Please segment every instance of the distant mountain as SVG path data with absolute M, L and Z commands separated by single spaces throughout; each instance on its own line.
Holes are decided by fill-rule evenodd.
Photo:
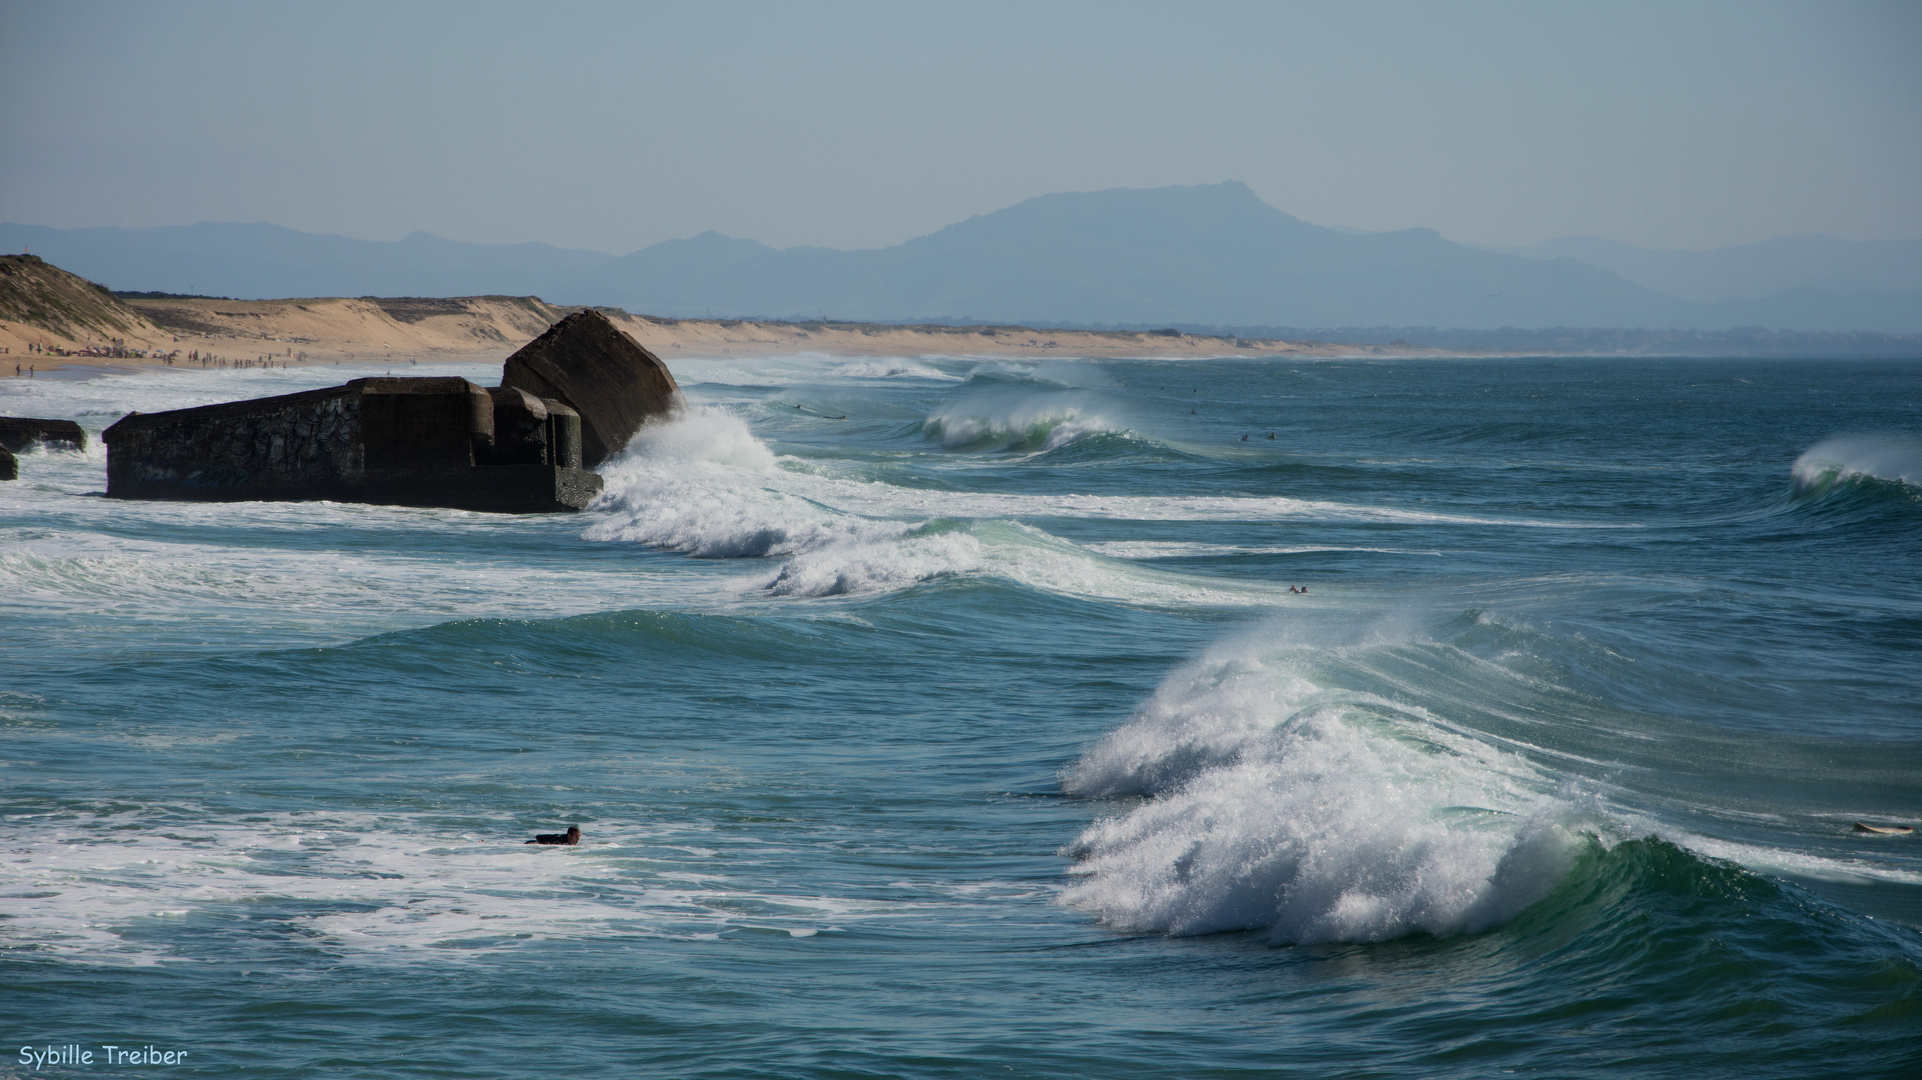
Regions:
M 1757 300 L 1693 303 L 1572 258 L 1527 258 L 1455 244 L 1426 229 L 1370 234 L 1312 226 L 1267 205 L 1240 183 L 1047 195 L 888 248 L 862 251 L 799 248 L 779 250 L 713 233 L 642 249 L 578 279 L 576 299 L 671 315 L 833 317 L 887 321 L 959 319 L 1125 326 L 1150 324 L 1295 326 L 1598 327 L 1717 329 L 1748 325 L 1802 330 L 1912 332 L 1922 329 L 1922 292 L 1837 295 L 1805 288 Z
M 1047 195 L 882 250 L 842 251 L 819 248 L 771 249 L 712 235 L 636 251 L 582 281 L 583 299 L 661 313 L 831 317 L 888 321 L 962 319 L 1090 324 L 1170 322 L 1315 326 L 1399 323 L 1474 325 L 1658 322 L 1687 317 L 1690 306 L 1582 264 L 1541 262 L 1472 250 L 1443 240 L 1430 229 L 1356 236 L 1313 226 L 1266 205 L 1243 184 Z
M 491 294 L 547 294 L 614 257 L 603 253 L 563 249 L 543 244 L 497 245 L 459 243 L 418 231 L 397 242 L 364 241 L 333 235 L 309 234 L 265 223 L 216 223 L 141 229 L 106 227 L 65 230 L 0 223 L 0 252 L 27 250 L 119 291 L 152 290 L 227 296 L 243 299 L 374 295 L 453 296 Z
M 1539 259 L 1569 258 L 1600 267 L 1638 284 L 1685 299 L 1707 302 L 1729 299 L 1759 299 L 1798 289 L 1814 289 L 1841 295 L 1856 293 L 1898 293 L 1922 290 L 1922 240 L 1886 241 L 1851 241 L 1817 235 L 1777 237 L 1756 243 L 1703 251 L 1673 251 L 1649 249 L 1599 238 L 1565 237 L 1522 248 L 1481 248 Z
M 659 315 L 830 318 L 878 321 L 978 321 L 1091 326 L 1183 325 L 1332 327 L 1421 325 L 1442 328 L 1605 327 L 1720 330 L 1741 325 L 1805 331 L 1922 332 L 1922 285 L 1882 270 L 1829 273 L 1830 289 L 1790 275 L 1771 279 L 1791 282 L 1771 295 L 1716 293 L 1712 303 L 1678 296 L 1584 259 L 1529 248 L 1527 255 L 1455 244 L 1424 228 L 1374 234 L 1317 227 L 1267 205 L 1243 184 L 1045 195 L 884 249 L 776 248 L 711 232 L 653 245 L 622 257 L 537 245 L 466 245 L 419 233 L 391 244 L 303 234 L 267 225 L 201 225 L 171 229 L 54 230 L 0 225 L 0 249 L 32 242 L 36 252 L 114 287 L 238 296 L 537 294 L 553 302 L 606 304 Z M 1838 254 L 1822 266 L 1843 267 L 1848 260 Z M 1785 248 L 1776 263 L 1794 263 Z

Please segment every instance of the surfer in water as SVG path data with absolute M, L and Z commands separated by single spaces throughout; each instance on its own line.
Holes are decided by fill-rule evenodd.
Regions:
M 565 834 L 537 834 L 534 839 L 525 841 L 526 844 L 555 845 L 578 845 L 582 834 L 579 826 L 575 825 L 569 827 Z

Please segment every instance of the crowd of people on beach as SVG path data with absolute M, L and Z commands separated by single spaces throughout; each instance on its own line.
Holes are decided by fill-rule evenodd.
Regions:
M 196 350 L 190 352 L 185 359 L 186 364 L 198 363 L 202 367 L 251 369 L 286 368 L 289 361 L 304 362 L 307 355 L 303 352 L 296 356 L 290 348 L 284 358 L 271 355 L 261 355 L 251 359 L 222 357 L 209 353 L 204 354 Z M 179 355 L 177 351 L 167 360 L 171 363 L 171 357 Z
M 268 369 L 289 367 L 289 362 L 305 362 L 306 354 L 287 349 L 284 357 L 266 354 L 250 358 L 221 357 L 209 352 L 176 349 L 167 351 L 130 348 L 118 342 L 105 345 L 89 345 L 76 349 L 69 349 L 37 343 L 28 343 L 27 350 L 32 354 L 69 358 L 79 357 L 107 359 L 153 359 L 174 367 L 177 361 L 185 364 L 197 364 L 204 368 Z M 16 363 L 16 377 L 34 378 L 35 366 Z M 0 347 L 0 354 L 11 353 L 10 347 Z
M 61 357 L 77 357 L 135 359 L 161 358 L 169 354 L 161 351 L 127 347 L 117 339 L 103 345 L 90 344 L 76 349 L 70 349 L 38 343 L 28 343 L 29 353 Z M 177 355 L 178 349 L 172 354 Z

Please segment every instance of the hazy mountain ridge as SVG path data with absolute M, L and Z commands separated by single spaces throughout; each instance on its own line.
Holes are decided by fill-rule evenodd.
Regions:
M 1454 244 L 1428 228 L 1369 234 L 1312 225 L 1266 204 L 1242 183 L 1043 195 L 887 248 L 847 251 L 815 247 L 777 248 L 712 232 L 660 243 L 623 256 L 534 244 L 472 245 L 417 232 L 395 243 L 320 236 L 264 224 L 68 230 L 0 224 L 0 248 L 25 245 L 112 287 L 252 296 L 532 294 L 558 303 L 610 305 L 667 316 L 834 318 L 892 322 L 953 320 L 1094 325 L 1428 326 L 1443 328 L 1624 327 L 1721 330 L 1745 325 L 1802 331 L 1922 332 L 1922 241 L 1867 246 L 1825 237 L 1785 238 L 1713 252 L 1655 252 L 1604 241 L 1562 240 L 1513 251 Z M 1749 291 L 1704 302 L 1710 280 Z M 1691 288 L 1696 300 L 1650 286 L 1651 279 Z M 1784 280 L 1794 283 L 1765 295 L 1748 294 Z
M 1822 235 L 1780 236 L 1754 243 L 1703 251 L 1657 250 L 1594 237 L 1563 237 L 1516 249 L 1473 245 L 1479 249 L 1539 259 L 1571 257 L 1650 288 L 1698 302 L 1760 299 L 1799 289 L 1816 289 L 1843 296 L 1858 293 L 1901 293 L 1922 290 L 1922 240 L 1850 241 Z

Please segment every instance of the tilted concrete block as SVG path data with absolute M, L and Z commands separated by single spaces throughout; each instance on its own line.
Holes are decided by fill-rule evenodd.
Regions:
M 561 402 L 579 414 L 584 466 L 593 468 L 624 448 L 645 421 L 669 415 L 681 406 L 680 391 L 666 365 L 599 312 L 590 309 L 567 316 L 509 358 L 504 367 L 502 385 Z

